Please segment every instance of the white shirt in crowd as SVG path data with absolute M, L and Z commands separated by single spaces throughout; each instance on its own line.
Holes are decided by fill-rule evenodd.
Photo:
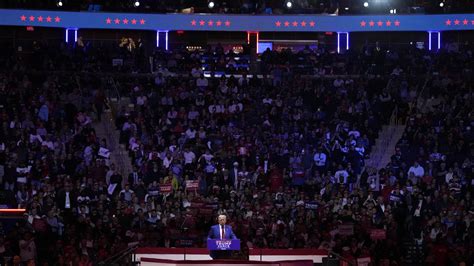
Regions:
M 138 96 L 136 101 L 137 103 L 137 105 L 142 106 L 144 105 L 147 99 L 147 97 L 143 95 L 139 96 Z
M 186 164 L 190 164 L 193 163 L 196 157 L 195 153 L 191 151 L 186 152 L 186 150 L 183 154 L 185 166 Z
M 327 155 L 321 152 L 319 153 L 315 153 L 314 157 L 313 158 L 314 161 L 316 166 L 325 166 L 327 157 L 325 156 Z
M 189 139 L 194 139 L 196 137 L 197 131 L 194 129 L 188 128 L 185 133 L 186 137 Z
M 209 113 L 223 113 L 225 112 L 225 108 L 224 105 L 219 105 L 219 104 L 217 105 L 211 105 L 208 107 Z
M 424 176 L 424 172 L 425 172 L 423 167 L 420 165 L 414 165 L 409 168 L 408 174 L 409 176 L 411 172 L 412 173 L 417 177 L 422 177 Z

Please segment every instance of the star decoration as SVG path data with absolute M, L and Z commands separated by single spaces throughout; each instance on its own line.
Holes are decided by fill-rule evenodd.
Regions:
M 397 20 L 394 22 L 395 26 L 398 26 L 396 27 L 400 26 L 400 21 Z
M 135 25 L 137 22 L 137 20 L 136 19 L 132 19 L 131 22 L 131 23 Z
M 231 22 L 227 20 L 226 22 L 225 20 L 225 26 L 228 27 L 230 26 Z
M 310 27 L 314 27 L 315 26 L 315 22 L 313 21 L 312 21 L 308 24 L 310 24 Z
M 281 23 L 282 22 L 279 21 L 275 22 L 275 25 L 278 27 L 282 26 L 281 25 Z
M 373 27 L 375 23 L 372 21 L 370 21 L 369 24 L 370 27 Z
M 123 24 L 128 24 L 129 20 L 125 18 L 126 19 L 121 20 L 123 21 Z
M 21 21 L 26 21 L 26 16 L 23 15 L 20 17 Z
M 284 24 L 285 27 L 288 27 L 289 26 L 289 22 L 287 21 L 285 21 Z
M 35 17 L 34 16 L 30 16 L 29 19 L 30 21 L 34 21 L 35 19 Z
M 460 21 L 457 19 L 454 21 L 455 25 L 459 25 Z
M 473 21 L 472 19 L 471 24 L 474 25 L 474 20 Z
M 466 19 L 463 20 L 463 25 L 468 25 L 468 22 L 470 22 Z
M 213 26 L 214 22 L 211 20 L 209 21 L 208 22 L 208 26 Z
M 386 26 L 390 27 L 392 23 L 390 22 L 392 21 L 386 21 Z
M 306 27 L 306 24 L 308 24 L 304 21 L 302 21 L 301 24 L 302 27 Z
M 219 19 L 216 23 L 216 27 L 217 25 L 218 27 L 222 25 L 222 23 Z
M 111 24 L 111 19 L 109 18 L 106 19 L 106 24 Z
M 205 21 L 202 20 L 199 22 L 200 26 L 204 26 L 205 22 Z
M 36 19 L 40 22 L 44 21 L 43 20 L 43 17 L 41 16 L 40 16 Z
M 298 22 L 296 21 L 295 21 L 292 23 L 293 27 L 297 27 L 298 26 Z
M 55 18 L 55 22 L 59 23 L 61 21 L 60 17 L 56 16 Z
M 383 22 L 382 21 L 378 21 L 377 24 L 380 28 L 383 24 Z
M 52 20 L 52 19 L 49 15 L 47 18 L 46 16 L 46 21 L 49 22 L 53 21 Z
M 196 20 L 192 20 L 191 23 L 192 26 L 196 26 Z
M 141 19 L 140 22 L 140 24 L 143 24 L 141 25 L 145 24 L 145 20 L 143 19 Z
M 361 27 L 365 27 L 366 26 L 366 22 L 365 21 L 361 21 L 360 24 Z
M 445 25 L 449 25 L 447 26 L 451 25 L 451 21 L 449 19 L 445 22 L 447 24 Z
M 120 20 L 117 18 L 114 20 L 115 24 L 120 24 Z

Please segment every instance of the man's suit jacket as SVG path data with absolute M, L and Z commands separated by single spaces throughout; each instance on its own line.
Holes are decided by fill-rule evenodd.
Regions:
M 208 239 L 221 239 L 221 229 L 219 224 L 211 226 L 211 228 L 208 235 Z M 238 239 L 232 230 L 232 227 L 228 225 L 223 225 L 225 226 L 224 229 L 225 234 L 224 239 Z

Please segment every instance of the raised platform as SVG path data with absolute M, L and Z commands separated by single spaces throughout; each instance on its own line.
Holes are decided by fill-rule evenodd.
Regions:
M 316 264 L 321 264 L 324 258 L 328 256 L 328 252 L 326 250 L 314 249 L 249 249 L 249 261 L 225 261 L 228 262 L 232 262 L 232 264 L 245 265 L 259 263 L 259 265 L 273 265 L 272 262 L 280 263 L 299 262 L 305 262 L 310 261 L 311 265 Z M 197 262 L 200 264 L 214 262 L 209 255 L 209 251 L 205 248 L 138 248 L 135 253 L 136 261 L 145 261 L 154 262 L 151 260 L 162 260 L 164 261 L 159 263 L 179 263 L 188 265 Z M 305 264 L 276 264 L 279 265 L 307 265 Z M 176 265 L 174 264 L 161 264 L 164 265 Z
M 142 257 L 140 260 L 140 265 L 143 266 L 198 266 L 202 265 L 225 266 L 231 265 L 234 266 L 313 266 L 313 262 L 310 260 L 284 261 L 271 262 L 249 261 L 220 260 L 194 260 L 178 261 L 162 259 L 150 258 Z

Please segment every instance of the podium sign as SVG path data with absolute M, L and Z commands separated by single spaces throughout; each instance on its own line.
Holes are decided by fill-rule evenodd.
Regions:
M 218 239 L 208 239 L 207 244 L 208 251 L 209 250 L 222 250 L 220 251 L 229 250 L 240 250 L 240 240 L 238 239 L 226 239 L 222 240 Z

